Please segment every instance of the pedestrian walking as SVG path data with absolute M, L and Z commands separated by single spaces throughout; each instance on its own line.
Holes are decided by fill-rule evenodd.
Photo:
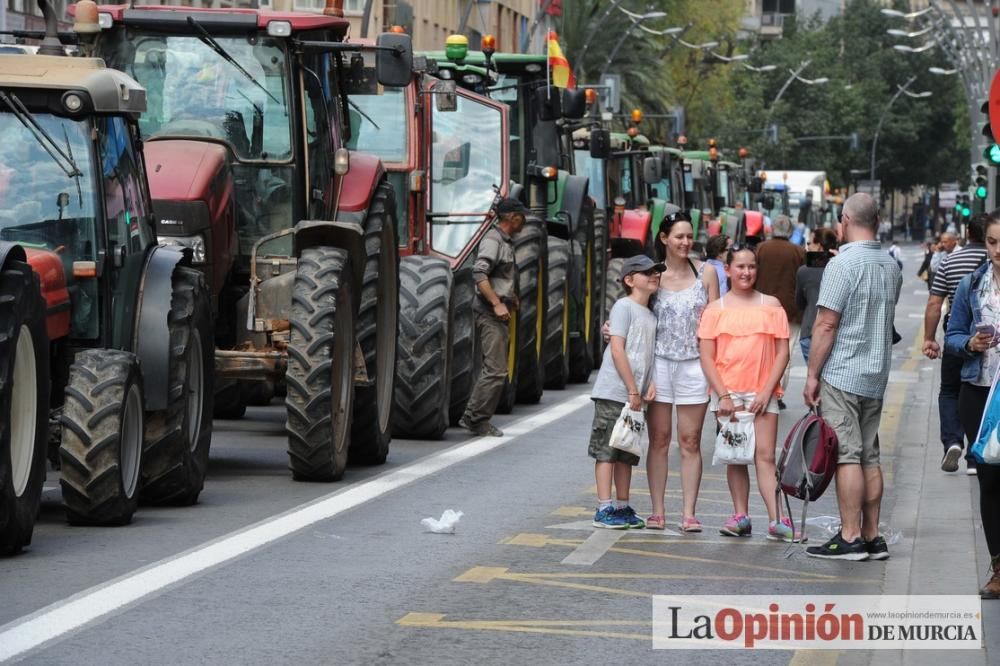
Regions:
M 711 303 L 705 308 L 698 330 L 700 340 L 701 364 L 713 392 L 712 409 L 722 418 L 731 417 L 738 409 L 754 413 L 755 452 L 754 457 L 758 488 L 767 508 L 769 524 L 767 538 L 792 542 L 796 537 L 790 519 L 781 515 L 781 508 L 776 499 L 775 452 L 779 411 L 775 402 L 782 394 L 780 379 L 789 357 L 789 332 L 787 316 L 779 301 L 756 290 L 757 258 L 753 249 L 736 245 L 726 257 L 731 289 L 725 297 Z M 735 511 L 719 531 L 726 536 L 750 536 L 752 531 L 749 507 L 750 480 L 746 465 L 728 464 L 726 474 Z
M 591 393 L 595 411 L 588 453 L 595 461 L 595 472 L 598 500 L 598 507 L 593 520 L 594 527 L 616 529 L 642 528 L 645 524 L 629 504 L 632 470 L 639 462 L 637 455 L 610 447 L 610 439 L 614 426 L 626 404 L 634 411 L 641 411 L 643 403 L 653 400 L 656 391 L 653 366 L 656 334 L 656 318 L 650 308 L 650 298 L 656 293 L 664 267 L 643 254 L 625 260 L 622 270 L 622 279 L 627 296 L 617 300 L 610 311 L 610 342 L 606 350 Z M 612 500 L 612 482 L 616 500 Z
M 969 442 L 975 443 L 990 389 L 1000 367 L 1000 349 L 997 331 L 1000 327 L 1000 210 L 994 210 L 984 222 L 986 247 L 988 262 L 963 278 L 955 291 L 945 339 L 946 352 L 961 360 L 961 385 L 958 406 L 960 421 Z M 991 558 L 991 578 L 980 592 L 982 597 L 994 599 L 1000 596 L 1000 465 L 980 463 L 976 467 L 979 481 L 981 518 L 985 537 Z M 957 252 L 948 259 L 948 263 L 958 256 Z M 970 221 L 969 232 L 973 225 Z
M 901 271 L 903 267 L 902 252 L 898 245 L 894 241 L 888 250 L 889 256 L 893 258 Z
M 680 452 L 680 472 L 683 495 L 683 508 L 679 528 L 685 532 L 701 532 L 702 526 L 695 516 L 696 503 L 702 474 L 701 435 L 708 403 L 708 385 L 699 360 L 698 325 L 705 306 L 720 296 L 718 274 L 706 263 L 693 261 L 689 256 L 694 236 L 693 226 L 687 213 L 679 211 L 664 218 L 657 233 L 657 253 L 664 265 L 653 307 L 657 322 L 655 346 L 655 399 L 648 407 L 649 448 L 645 462 L 653 512 L 645 522 L 648 528 L 665 529 L 665 493 L 668 474 L 668 453 L 675 422 Z M 676 422 L 673 415 L 676 405 Z
M 931 360 L 941 358 L 941 379 L 938 398 L 940 429 L 940 440 L 943 446 L 942 471 L 951 473 L 959 470 L 959 461 L 966 449 L 965 432 L 959 417 L 959 403 L 962 386 L 962 369 L 966 360 L 962 354 L 952 354 L 946 347 L 943 352 L 936 338 L 938 326 L 941 321 L 943 307 L 947 299 L 950 313 L 954 308 L 954 297 L 960 281 L 987 262 L 987 250 L 983 240 L 987 219 L 985 215 L 976 215 L 970 222 L 967 229 L 968 239 L 967 245 L 950 253 L 939 265 L 930 289 L 924 315 L 924 335 L 923 354 Z M 966 472 L 971 475 L 976 473 L 976 463 L 970 454 L 966 454 Z M 949 326 L 949 315 L 945 315 L 943 327 L 946 332 Z M 954 234 L 946 232 L 942 236 L 942 246 L 945 235 L 957 240 Z M 969 439 L 970 446 L 975 439 Z
M 724 295 L 728 290 L 728 279 L 726 274 L 725 259 L 729 248 L 732 244 L 731 238 L 723 233 L 709 238 L 705 246 L 706 263 L 713 267 L 718 277 L 719 291 L 720 296 Z
M 958 243 L 958 237 L 953 233 L 946 231 L 941 234 L 937 244 L 937 248 L 930 260 L 929 272 L 934 275 L 939 269 L 943 260 L 951 254 L 955 250 Z
M 856 193 L 845 202 L 841 220 L 841 231 L 846 243 L 824 269 L 812 339 L 804 397 L 807 406 L 822 405 L 823 415 L 837 433 L 839 443 L 836 483 L 842 530 L 823 545 L 807 548 L 807 554 L 812 557 L 855 560 L 886 559 L 889 555 L 885 540 L 878 531 L 883 484 L 879 455 L 878 433 L 884 394 L 890 372 L 894 314 L 902 283 L 901 271 L 895 261 L 885 253 L 876 237 L 878 226 L 878 208 L 874 199 L 866 193 Z
M 812 329 L 815 319 L 823 270 L 831 258 L 836 255 L 838 244 L 836 233 L 827 227 L 814 230 L 812 243 L 809 245 L 804 266 L 800 267 L 796 275 L 795 286 L 795 294 L 796 304 L 803 314 L 799 344 L 805 363 L 808 364 L 811 341 Z
M 789 324 L 790 337 L 789 342 L 792 347 L 798 345 L 802 318 L 802 313 L 795 301 L 795 280 L 798 269 L 805 264 L 805 250 L 800 246 L 793 244 L 789 239 L 792 229 L 791 219 L 785 215 L 778 215 L 774 221 L 771 239 L 760 244 L 757 249 L 758 274 L 757 279 L 757 290 L 764 294 L 776 297 L 785 311 Z M 787 390 L 791 366 L 790 361 L 784 369 L 781 382 L 782 393 Z M 777 402 L 779 409 L 785 409 L 785 404 L 779 397 Z
M 512 237 L 523 228 L 528 211 L 518 199 L 508 198 L 500 201 L 496 208 L 497 220 L 484 235 L 479 245 L 473 268 L 473 279 L 476 285 L 477 295 L 473 307 L 475 313 L 476 329 L 482 356 L 482 370 L 458 425 L 478 435 L 503 436 L 502 431 L 490 422 L 501 397 L 507 372 L 510 312 L 518 307 L 518 276 Z

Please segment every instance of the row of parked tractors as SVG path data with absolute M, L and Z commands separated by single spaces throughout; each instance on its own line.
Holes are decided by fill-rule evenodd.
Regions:
M 0 55 L 0 352 L 0 553 L 16 552 L 30 542 L 48 462 L 59 470 L 63 505 L 72 524 L 128 524 L 139 503 L 194 504 L 204 486 L 214 418 L 241 418 L 246 408 L 284 395 L 289 466 L 295 480 L 337 481 L 349 463 L 383 464 L 392 437 L 438 438 L 460 417 L 478 372 L 470 264 L 499 197 L 521 197 L 533 215 L 515 240 L 521 309 L 512 317 L 507 385 L 499 411 L 540 400 L 543 390 L 586 381 L 603 353 L 598 327 L 617 292 L 619 257 L 653 251 L 654 225 L 674 204 L 716 216 L 735 201 L 735 182 L 716 155 L 697 158 L 601 127 L 589 92 L 548 87 L 545 57 L 495 53 L 487 36 L 482 52 L 469 52 L 464 37 L 450 37 L 446 52 L 413 55 L 408 35 L 388 32 L 371 41 L 352 41 L 336 1 L 323 14 L 76 3 L 74 32 L 59 34 L 51 7 L 39 0 L 48 25 L 35 54 Z

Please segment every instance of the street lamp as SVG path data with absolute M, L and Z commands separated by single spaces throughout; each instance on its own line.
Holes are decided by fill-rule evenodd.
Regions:
M 901 52 L 916 53 L 920 53 L 925 52 L 936 47 L 936 43 L 930 42 L 917 47 L 912 47 L 908 45 L 894 45 L 894 49 Z
M 881 114 L 874 134 L 870 162 L 869 179 L 874 181 L 875 177 L 876 153 L 878 138 L 885 119 L 894 102 L 903 94 L 918 99 L 930 97 L 933 93 L 929 91 L 925 91 L 918 93 L 912 93 L 908 91 L 909 86 L 915 81 L 917 77 L 913 75 L 903 86 L 897 86 L 898 90 L 891 98 Z
M 934 66 L 928 68 L 928 71 L 933 74 L 938 75 L 948 76 L 956 74 L 961 71 L 958 69 L 946 69 Z
M 710 51 L 710 54 L 716 58 L 725 62 L 741 62 L 747 60 L 750 56 L 747 54 L 740 54 L 732 56 L 725 56 L 714 51 Z
M 773 65 L 764 65 L 759 67 L 751 65 L 744 63 L 743 66 L 746 69 L 751 71 L 760 73 L 773 71 L 777 69 L 777 66 Z
M 674 27 L 661 30 L 656 30 L 640 24 L 637 26 L 646 33 L 658 36 L 673 36 L 683 32 L 688 28 L 684 27 Z
M 593 38 L 605 20 L 623 0 L 614 0 L 597 20 L 592 27 L 578 56 L 576 56 L 577 60 L 573 71 L 575 77 L 579 74 L 579 69 L 582 63 Z
M 911 20 L 917 18 L 926 14 L 933 10 L 932 6 L 925 9 L 910 13 L 906 13 L 896 10 L 885 8 L 881 10 L 881 13 L 886 16 L 906 19 Z
M 765 126 L 767 126 L 774 109 L 774 108 L 792 82 L 798 80 L 809 85 L 824 84 L 830 80 L 826 77 L 822 77 L 812 80 L 804 78 L 800 76 L 801 72 L 811 63 L 811 60 L 805 60 L 794 70 L 789 70 L 791 76 L 786 80 L 769 107 L 766 117 Z
M 919 37 L 927 34 L 933 30 L 935 26 L 929 26 L 922 30 L 911 32 L 899 29 L 888 29 L 887 34 L 898 37 L 911 38 Z
M 599 75 L 599 80 L 603 81 L 606 73 L 614 58 L 626 39 L 635 27 L 639 26 L 645 20 L 661 18 L 668 16 L 665 12 L 659 11 L 653 11 L 642 14 L 635 14 L 626 10 L 618 8 L 631 19 L 631 23 L 629 27 L 623 31 L 622 35 L 606 59 L 605 63 Z
M 704 49 L 712 49 L 718 47 L 719 45 L 718 41 L 713 41 L 705 42 L 701 44 L 695 44 L 687 42 L 685 40 L 675 37 L 675 41 L 688 48 L 697 50 Z

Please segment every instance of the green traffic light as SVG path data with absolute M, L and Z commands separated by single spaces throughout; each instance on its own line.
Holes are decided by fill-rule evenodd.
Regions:
M 971 210 L 967 207 L 963 206 L 961 210 L 961 215 L 964 216 L 970 216 L 971 214 Z
M 976 188 L 975 194 L 977 198 L 984 199 L 987 197 L 987 188 L 981 185 Z
M 983 157 L 994 164 L 1000 164 L 1000 145 L 993 143 L 985 150 L 984 149 Z

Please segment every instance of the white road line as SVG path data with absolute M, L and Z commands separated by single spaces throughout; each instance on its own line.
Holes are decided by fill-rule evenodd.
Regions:
M 586 566 L 591 566 L 607 553 L 629 530 L 609 529 L 594 529 L 592 534 L 561 561 L 562 564 Z
M 218 566 L 416 481 L 515 441 L 522 434 L 500 438 L 479 438 L 453 447 L 346 489 L 338 491 L 172 557 L 81 592 L 0 627 L 0 662 L 15 658 L 162 590 L 182 582 L 212 567 Z M 526 433 L 573 413 L 591 402 L 588 393 L 575 396 L 533 415 L 514 422 L 507 431 Z

